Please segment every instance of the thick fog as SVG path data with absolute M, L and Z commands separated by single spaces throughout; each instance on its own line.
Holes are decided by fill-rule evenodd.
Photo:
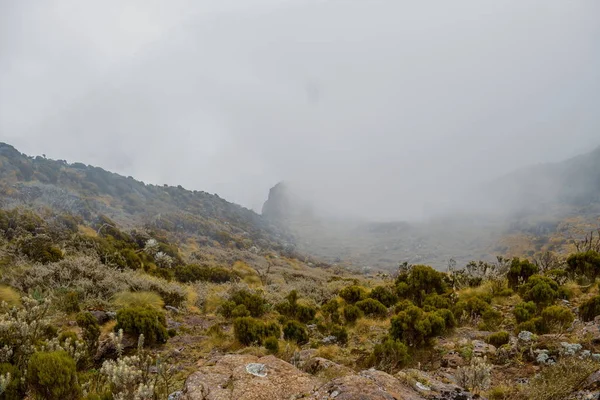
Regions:
M 530 164 L 561 160 L 600 146 L 600 2 L 594 0 L 482 1 L 320 0 L 88 1 L 0 1 L 0 138 L 23 152 L 95 165 L 151 183 L 167 183 L 210 192 L 259 211 L 270 187 L 282 179 L 291 183 L 306 197 L 333 211 L 377 219 L 415 218 L 463 193 L 465 188 Z

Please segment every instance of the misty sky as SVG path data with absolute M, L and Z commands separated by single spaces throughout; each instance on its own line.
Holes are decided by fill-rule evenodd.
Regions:
M 211 192 L 259 211 L 270 187 L 282 179 L 292 182 L 310 199 L 318 198 L 325 207 L 377 219 L 408 218 L 421 215 L 425 205 L 443 202 L 466 186 L 530 164 L 560 160 L 600 145 L 600 2 L 596 0 L 461 0 L 453 1 L 307 0 L 21 1 L 0 0 L 0 138 L 26 153 L 96 165 L 150 183 L 166 183 Z

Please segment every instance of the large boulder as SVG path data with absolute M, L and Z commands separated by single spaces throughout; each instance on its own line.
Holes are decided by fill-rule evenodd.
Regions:
M 303 394 L 307 395 L 315 391 L 320 383 L 318 379 L 273 356 L 259 357 L 248 355 L 225 355 L 214 362 L 200 367 L 199 371 L 190 375 L 186 381 L 183 396 L 183 400 L 264 400 L 289 399 Z

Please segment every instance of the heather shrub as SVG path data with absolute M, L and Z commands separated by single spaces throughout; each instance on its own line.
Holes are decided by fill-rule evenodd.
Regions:
M 270 337 L 279 338 L 282 333 L 278 324 L 272 322 L 266 324 L 260 320 L 250 317 L 239 317 L 234 320 L 234 336 L 241 344 L 250 345 L 255 343 L 261 345 L 266 338 Z
M 54 246 L 50 237 L 44 234 L 20 238 L 17 244 L 19 251 L 33 261 L 44 264 L 60 261 L 63 257 L 62 251 L 58 248 Z
M 435 294 L 430 294 L 426 296 L 423 302 L 423 308 L 427 311 L 433 311 L 437 309 L 451 309 L 454 304 L 452 299 L 447 295 L 440 295 L 433 293 Z
M 526 283 L 521 286 L 520 291 L 522 298 L 526 301 L 532 301 L 540 307 L 552 304 L 559 296 L 559 286 L 555 281 L 548 277 L 540 275 L 532 275 L 527 281 Z
M 504 331 L 500 331 L 493 334 L 492 334 L 486 338 L 487 343 L 488 343 L 496 347 L 499 347 L 505 344 L 508 344 L 510 340 L 510 335 L 508 332 Z
M 292 290 L 286 297 L 286 301 L 284 301 L 275 305 L 275 308 L 280 314 L 289 318 L 296 319 L 303 323 L 307 323 L 314 320 L 316 313 L 316 309 L 306 305 L 300 304 L 297 302 L 298 298 L 298 294 L 296 290 Z
M 231 311 L 231 317 L 234 318 L 244 317 L 248 317 L 250 316 L 250 312 L 249 312 L 244 304 L 242 304 L 235 306 Z
M 378 301 L 386 307 L 390 307 L 397 303 L 399 299 L 393 288 L 385 286 L 377 286 L 369 293 L 369 297 L 373 299 Z
M 189 264 L 187 265 L 181 265 L 174 268 L 174 277 L 179 281 L 185 283 L 202 281 L 216 283 L 225 283 L 233 280 L 237 277 L 232 271 L 221 267 L 211 267 L 194 264 Z
M 532 275 L 537 274 L 539 270 L 537 266 L 526 259 L 522 260 L 518 258 L 514 258 L 511 263 L 509 270 L 507 274 L 509 288 L 514 290 L 518 289 L 520 285 L 526 282 Z
M 347 324 L 352 324 L 356 322 L 362 315 L 361 311 L 357 306 L 353 305 L 348 305 L 343 308 L 343 315 L 345 320 Z
M 76 317 L 76 321 L 77 325 L 81 328 L 82 332 L 82 337 L 87 349 L 89 357 L 93 357 L 94 356 L 98 347 L 98 341 L 100 334 L 100 327 L 95 317 L 89 312 L 80 312 Z
M 145 339 L 148 344 L 165 343 L 168 338 L 168 333 L 166 327 L 166 320 L 164 312 L 155 309 L 138 307 L 129 307 L 118 310 L 117 315 L 117 323 L 115 330 L 121 329 L 125 332 L 137 336 L 143 334 Z
M 571 311 L 567 308 L 559 305 L 554 306 L 550 306 L 544 309 L 541 314 L 542 322 L 544 330 L 549 333 L 562 333 L 568 329 L 574 321 L 575 317 Z
M 333 336 L 335 336 L 337 342 L 341 344 L 347 344 L 349 337 L 347 329 L 342 326 L 336 325 L 331 328 L 330 333 Z
M 348 286 L 339 291 L 339 296 L 343 299 L 349 304 L 354 304 L 359 301 L 364 299 L 366 296 L 366 292 L 362 287 L 356 285 Z
M 387 315 L 387 308 L 383 304 L 376 300 L 371 298 L 367 298 L 367 299 L 359 301 L 355 304 L 366 316 L 378 318 L 385 318 Z
M 433 312 L 425 312 L 420 307 L 412 306 L 400 312 L 391 320 L 390 335 L 393 339 L 401 340 L 410 346 L 420 346 L 429 345 L 434 337 L 438 336 L 446 332 L 447 329 L 445 317 L 445 313 Z
M 62 296 L 62 300 L 60 303 L 64 312 L 70 313 L 79 312 L 80 308 L 79 301 L 80 303 L 79 294 L 77 291 L 69 291 Z
M 256 318 L 262 316 L 266 312 L 268 304 L 264 298 L 260 294 L 256 293 L 252 293 L 246 290 L 242 289 L 238 290 L 231 294 L 229 300 L 233 302 L 237 305 L 244 305 L 249 312 L 251 316 Z
M 527 321 L 534 317 L 536 310 L 536 304 L 531 301 L 527 302 L 523 302 L 519 303 L 514 307 L 513 312 L 517 323 L 522 323 Z
M 592 321 L 596 316 L 600 315 L 600 296 L 596 296 L 587 300 L 579 306 L 579 312 L 580 316 L 583 321 Z
M 288 321 L 285 325 L 283 329 L 284 339 L 296 342 L 298 344 L 304 344 L 308 342 L 309 338 L 308 333 L 306 329 L 303 325 L 296 321 Z
M 405 298 L 410 300 L 416 305 L 421 307 L 427 295 L 432 294 L 443 294 L 449 291 L 449 281 L 447 275 L 436 270 L 428 266 L 420 265 L 416 265 L 407 271 L 400 273 L 395 282 L 397 295 L 401 298 Z
M 578 275 L 582 275 L 592 279 L 600 275 L 600 253 L 590 249 L 589 251 L 572 254 L 567 258 L 567 271 L 573 276 Z
M 381 343 L 377 344 L 368 360 L 369 366 L 392 374 L 409 364 L 410 358 L 407 347 L 405 344 L 398 340 L 388 338 Z
M 483 312 L 482 317 L 482 321 L 478 327 L 483 330 L 493 331 L 497 329 L 502 322 L 503 317 L 501 312 L 490 306 L 488 309 Z
M 75 362 L 65 351 L 55 351 L 53 352 L 38 352 L 33 354 L 29 360 L 27 372 L 27 382 L 32 393 L 40 398 L 50 400 L 78 400 L 81 396 L 81 388 L 78 382 Z
M 279 350 L 279 340 L 272 336 L 264 340 L 264 345 L 267 350 L 272 354 L 277 354 Z

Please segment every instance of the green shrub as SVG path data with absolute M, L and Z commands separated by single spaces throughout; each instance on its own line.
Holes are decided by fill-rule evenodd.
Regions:
M 322 306 L 321 307 L 321 311 L 325 314 L 330 315 L 333 313 L 338 311 L 340 305 L 336 299 L 330 299 L 329 301 Z
M 516 333 L 518 333 L 522 331 L 529 331 L 535 333 L 539 333 L 543 332 L 543 325 L 542 318 L 540 317 L 535 317 L 525 322 L 518 324 L 516 329 Z
M 277 338 L 271 336 L 264 340 L 264 345 L 267 350 L 272 354 L 274 354 L 278 353 L 279 349 L 279 342 Z
M 404 367 L 409 363 L 410 359 L 408 352 L 407 346 L 399 340 L 394 340 L 389 338 L 381 343 L 376 345 L 369 359 L 368 365 L 391 374 Z
M 420 346 L 429 345 L 433 338 L 446 332 L 446 322 L 443 314 L 438 312 L 425 312 L 420 307 L 412 306 L 397 314 L 397 316 L 391 319 L 390 336 L 394 339 L 400 340 L 411 346 Z
M 62 251 L 53 245 L 50 237 L 44 234 L 41 234 L 36 236 L 27 237 L 20 240 L 17 245 L 21 252 L 33 261 L 45 264 L 60 261 L 63 257 Z
M 227 269 L 219 267 L 214 267 L 202 266 L 195 264 L 190 264 L 184 265 L 177 266 L 174 270 L 174 277 L 179 281 L 185 283 L 203 281 L 217 283 L 223 283 L 235 280 L 236 276 L 233 272 Z
M 266 338 L 271 337 L 279 338 L 281 333 L 279 325 L 273 322 L 265 324 L 264 322 L 258 319 L 250 317 L 239 317 L 234 320 L 234 336 L 241 344 L 250 345 L 255 343 L 260 345 Z
M 443 294 L 449 292 L 449 284 L 447 275 L 436 270 L 428 266 L 420 265 L 416 265 L 406 272 L 400 273 L 396 280 L 396 291 L 399 297 L 408 299 L 414 302 L 414 304 L 420 307 L 422 306 L 426 296 L 430 294 Z
M 232 316 L 233 311 L 237 306 L 236 302 L 230 301 L 224 301 L 219 307 L 217 311 L 218 313 L 222 315 L 226 318 L 231 318 Z
M 296 319 L 303 323 L 307 323 L 314 320 L 316 313 L 316 309 L 312 308 L 312 307 L 296 303 L 298 299 L 298 294 L 296 290 L 292 290 L 286 297 L 286 301 L 284 301 L 275 305 L 275 308 L 280 314 L 289 318 Z
M 540 307 L 552 304 L 559 296 L 559 286 L 555 281 L 548 277 L 540 275 L 532 275 L 520 289 L 522 298 L 526 301 L 532 301 Z
M 11 377 L 11 380 L 4 390 L 0 395 L 3 400 L 21 400 L 26 398 L 25 393 L 25 388 L 21 380 L 21 373 L 17 367 L 11 364 L 7 363 L 0 363 L 0 375 L 5 375 L 9 373 Z
M 89 312 L 82 312 L 76 315 L 76 321 L 77 325 L 81 328 L 82 332 L 82 337 L 85 344 L 89 356 L 92 357 L 95 355 L 98 347 L 98 341 L 100 334 L 100 327 L 95 317 Z
M 576 317 L 573 314 L 568 308 L 558 305 L 554 306 L 550 306 L 544 309 L 541 314 L 542 322 L 544 331 L 550 333 L 563 333 L 566 329 L 570 327 Z
M 396 304 L 399 300 L 397 295 L 393 289 L 389 287 L 385 286 L 377 286 L 369 293 L 369 297 L 380 302 L 386 307 L 390 307 Z
M 474 318 L 482 316 L 491 307 L 487 299 L 481 296 L 470 296 L 465 299 L 461 299 L 454 305 L 453 310 L 454 314 L 457 318 L 461 318 L 464 315 Z
M 76 400 L 80 398 L 82 394 L 81 389 L 77 380 L 77 375 L 75 362 L 65 351 L 55 351 L 53 352 L 38 352 L 33 354 L 29 360 L 27 372 L 27 382 L 32 392 L 38 397 L 49 400 Z
M 591 279 L 597 277 L 600 273 L 600 253 L 592 250 L 588 250 L 590 251 L 572 254 L 567 259 L 567 270 L 572 276 L 577 275 L 583 275 Z
M 582 303 L 579 308 L 579 313 L 582 320 L 587 322 L 593 320 L 596 316 L 600 315 L 600 296 L 595 296 Z
M 423 302 L 423 308 L 428 311 L 433 311 L 437 309 L 451 309 L 453 306 L 453 302 L 448 295 L 440 295 L 433 293 L 435 294 L 430 294 L 426 296 Z
M 61 305 L 63 310 L 68 313 L 74 313 L 80 311 L 80 307 L 79 302 L 80 302 L 79 293 L 75 291 L 70 291 L 65 293 L 62 299 Z
M 349 337 L 348 332 L 345 327 L 336 325 L 330 331 L 331 335 L 336 337 L 336 341 L 341 344 L 347 344 L 348 340 Z
M 249 312 L 251 316 L 256 318 L 262 316 L 266 312 L 267 308 L 267 302 L 260 294 L 252 293 L 248 291 L 244 290 L 238 290 L 232 294 L 229 300 L 234 302 L 237 305 L 244 305 Z
M 522 323 L 527 321 L 531 319 L 535 315 L 536 311 L 536 304 L 531 301 L 527 302 L 522 302 L 517 304 L 513 309 L 513 313 L 516 319 L 517 323 Z
M 434 311 L 433 311 L 436 315 L 441 317 L 444 321 L 445 325 L 445 329 L 448 330 L 456 327 L 457 323 L 454 315 L 450 310 L 446 309 L 439 309 Z
M 490 306 L 487 310 L 483 312 L 482 317 L 482 323 L 479 328 L 483 330 L 493 331 L 497 329 L 500 324 L 501 324 L 503 316 L 501 312 L 497 310 Z
M 294 341 L 299 344 L 304 344 L 308 342 L 309 338 L 308 333 L 306 329 L 303 325 L 296 321 L 288 321 L 283 329 L 284 338 L 287 340 Z
M 362 313 L 360 309 L 354 305 L 348 305 L 343 308 L 343 315 L 345 320 L 347 324 L 352 324 L 354 323 L 361 317 Z
M 250 316 L 250 312 L 247 309 L 245 305 L 241 304 L 236 306 L 235 306 L 231 312 L 231 317 L 234 318 L 242 317 L 246 317 Z
M 250 345 L 254 343 L 260 344 L 264 337 L 264 332 L 265 328 L 263 322 L 254 318 L 250 317 L 241 317 L 235 319 L 233 324 L 234 328 L 234 335 L 237 340 L 241 343 L 245 345 Z
M 367 316 L 379 318 L 385 318 L 387 315 L 387 308 L 383 304 L 376 300 L 371 298 L 367 298 L 367 299 L 356 302 L 356 306 Z
M 486 342 L 496 347 L 499 347 L 505 344 L 508 344 L 510 340 L 510 335 L 508 332 L 504 331 L 499 331 L 487 337 Z
M 138 336 L 143 333 L 146 344 L 165 343 L 168 338 L 168 333 L 166 327 L 166 320 L 164 312 L 150 308 L 132 307 L 129 307 L 118 310 L 117 315 L 117 324 L 115 330 L 123 329 L 124 332 Z
M 354 285 L 343 288 L 339 293 L 339 296 L 343 299 L 349 304 L 354 304 L 359 301 L 364 299 L 366 296 L 365 290 L 359 286 Z
M 537 274 L 539 269 L 536 265 L 525 259 L 521 260 L 518 258 L 514 258 L 511 263 L 510 269 L 507 274 L 509 288 L 516 290 L 519 286 L 527 281 L 532 275 Z

